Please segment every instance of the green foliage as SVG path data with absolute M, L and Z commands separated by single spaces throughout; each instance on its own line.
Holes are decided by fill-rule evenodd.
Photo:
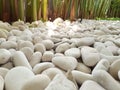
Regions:
M 116 18 L 112 17 L 114 18 L 96 18 L 96 20 L 110 20 L 114 21 L 119 20 L 120 22 L 120 18 Z
M 120 0 L 112 0 L 111 3 L 108 13 L 109 18 L 110 17 L 114 17 L 112 16 L 116 17 L 120 17 Z
M 5 18 L 4 13 L 6 13 L 4 9 L 6 8 L 6 5 L 8 5 L 7 7 L 11 10 L 8 10 L 8 11 L 10 15 L 8 15 L 11 21 L 14 21 L 19 19 L 25 21 L 29 21 L 29 22 L 33 21 L 40 20 L 40 19 L 44 21 L 49 20 L 50 17 L 52 21 L 53 20 L 58 17 L 60 17 L 64 19 L 77 20 L 75 19 L 79 18 L 94 19 L 97 17 L 99 18 L 114 17 L 120 17 L 120 0 L 9 0 L 10 3 L 9 4 L 7 0 L 0 0 L 1 5 L 0 6 L 0 19 L 3 19 Z M 6 18 L 5 20 L 7 20 Z M 4 18 L 3 17 L 4 15 Z

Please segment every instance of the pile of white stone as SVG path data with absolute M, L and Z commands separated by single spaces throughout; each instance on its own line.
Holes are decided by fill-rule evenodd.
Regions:
M 58 18 L 52 22 L 49 21 L 45 22 L 38 21 L 31 23 L 25 23 L 21 21 L 15 22 L 11 25 L 7 23 L 1 21 L 0 24 L 0 90 L 120 90 L 120 32 L 120 21 L 109 21 L 83 20 L 81 24 L 79 21 L 71 22 L 67 20 L 65 22 L 60 18 Z

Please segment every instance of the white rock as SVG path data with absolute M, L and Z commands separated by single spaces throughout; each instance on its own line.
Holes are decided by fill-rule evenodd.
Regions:
M 53 24 L 58 25 L 61 23 L 63 23 L 63 19 L 61 18 L 56 18 L 53 22 Z
M 51 80 L 58 74 L 62 74 L 63 75 L 64 74 L 60 69 L 56 68 L 49 68 L 45 70 L 41 73 L 47 75 Z
M 32 68 L 29 63 L 26 57 L 23 52 L 19 51 L 18 52 L 17 50 L 13 56 L 13 60 L 12 60 L 15 66 L 24 66 L 32 70 Z
M 16 67 L 10 70 L 7 74 L 5 78 L 5 86 L 6 90 L 23 90 L 20 88 L 22 88 L 25 83 L 25 82 L 34 77 L 34 75 L 32 71 L 25 67 L 19 66 L 20 67 Z
M 117 50 L 118 55 L 120 55 L 120 49 Z
M 42 57 L 42 60 L 43 62 L 48 61 L 52 61 L 53 56 L 54 58 L 54 53 L 51 51 L 45 51 Z
M 39 75 L 35 75 L 37 76 L 31 78 L 31 79 L 26 82 L 25 83 L 22 88 L 21 90 L 45 90 L 45 89 L 48 85 L 50 82 L 50 80 L 48 76 L 43 74 Z
M 0 77 L 1 75 L 4 79 L 6 75 L 9 70 L 9 69 L 1 67 L 0 68 Z
M 5 29 L 2 30 L 0 30 L 0 38 L 3 38 L 7 39 L 7 35 L 3 30 Z M 5 31 L 6 31 L 7 30 L 5 30 Z
M 32 67 L 33 67 L 37 64 L 40 63 L 42 57 L 42 53 L 40 52 L 36 52 L 31 56 L 30 61 L 31 62 L 29 62 Z
M 119 59 L 115 61 L 110 65 L 109 72 L 115 79 L 118 79 L 118 72 L 120 69 L 120 59 Z
M 0 46 L 1 48 L 10 49 L 12 48 L 15 49 L 17 48 L 17 43 L 13 41 L 5 41 L 7 42 L 3 42 Z
M 109 56 L 113 56 L 112 50 L 111 50 L 108 48 L 102 48 L 99 52 L 102 54 Z
M 94 44 L 94 48 L 95 48 L 100 52 L 102 48 L 103 50 L 105 47 L 104 43 L 100 42 L 95 42 Z
M 88 46 L 93 45 L 95 41 L 93 37 L 83 37 L 85 38 L 80 38 L 76 43 L 76 44 L 78 47 L 81 46 Z
M 118 73 L 119 81 L 120 79 L 120 69 Z
M 117 55 L 119 53 L 117 52 L 119 48 L 115 46 L 108 46 L 107 49 L 111 51 L 113 55 Z
M 59 45 L 58 45 L 55 50 L 57 53 L 64 53 L 68 48 L 69 50 L 70 46 L 68 43 L 64 43 Z
M 28 41 L 32 42 L 32 37 L 29 35 L 25 35 L 23 34 L 19 36 L 19 39 L 24 41 Z
M 23 35 L 27 35 L 32 36 L 33 34 L 29 29 L 25 29 L 22 33 Z
M 110 46 L 115 46 L 115 44 L 111 41 L 107 41 L 103 44 L 107 47 Z
M 102 54 L 100 54 L 101 59 L 107 59 L 110 63 L 111 64 L 115 61 L 119 59 L 120 59 L 120 56 L 109 56 Z
M 14 67 L 12 62 L 8 62 L 2 65 L 1 66 L 1 67 L 9 69 L 12 69 Z
M 75 70 L 74 71 L 73 69 L 72 74 L 75 79 L 77 83 L 81 85 L 84 81 L 89 80 L 95 80 L 93 76 L 89 74 Z
M 85 81 L 82 85 L 79 90 L 106 90 L 104 88 L 94 81 L 90 80 L 86 80 L 88 81 Z
M 6 40 L 5 38 L 0 38 L 0 44 L 7 41 Z
M 71 81 L 67 79 L 64 75 L 58 75 L 60 74 L 56 75 L 52 81 L 50 83 L 47 88 L 44 89 L 46 90 L 77 90 L 75 84 Z
M 42 53 L 42 54 L 46 51 L 46 47 L 41 43 L 37 43 L 36 45 L 35 43 L 34 50 L 37 51 L 38 51 Z
M 74 44 L 73 42 L 70 46 L 70 48 L 76 48 L 75 42 Z
M 105 33 L 103 31 L 99 30 L 94 30 L 94 34 L 97 35 L 105 35 Z
M 4 80 L 2 76 L 0 74 L 0 90 L 4 90 Z
M 33 51 L 34 49 L 34 47 L 32 42 L 28 41 L 20 41 L 18 45 L 19 49 L 23 48 L 24 47 L 30 47 Z
M 79 58 L 81 54 L 80 51 L 80 49 L 76 48 L 71 48 L 65 51 L 65 53 L 66 56 L 71 56 L 77 58 Z
M 33 38 L 33 42 L 34 44 L 41 43 L 42 42 L 42 38 L 39 36 L 34 36 Z
M 64 54 L 62 53 L 55 53 L 54 57 L 55 55 L 55 57 L 60 56 L 64 56 Z
M 95 48 L 84 46 L 86 47 L 82 47 L 81 52 L 83 63 L 88 66 L 95 66 L 100 59 L 100 55 L 99 54 Z
M 14 30 L 16 29 L 12 30 L 9 32 L 13 34 L 13 36 L 20 36 L 22 33 L 22 31 L 18 30 Z
M 116 39 L 115 38 L 114 43 L 118 46 L 120 46 L 120 38 Z
M 52 37 L 49 39 L 51 40 L 55 43 L 57 43 L 61 41 L 61 39 Z
M 29 62 L 30 60 L 30 59 L 33 54 L 33 50 L 29 47 L 24 47 L 19 50 L 22 51 L 25 55 L 27 58 Z
M 11 57 L 16 51 L 15 49 L 9 49 L 9 52 L 11 53 Z
M 35 74 L 39 74 L 45 70 L 49 68 L 51 68 L 55 67 L 53 63 L 49 62 L 45 62 L 37 64 L 33 67 L 33 71 Z
M 7 50 L 5 49 L 0 49 L 0 64 L 4 64 L 4 63 L 8 62 L 11 57 L 11 53 Z
M 9 41 L 17 42 L 17 37 L 15 36 L 9 36 L 8 38 L 8 42 Z
M 78 63 L 76 69 L 76 70 L 86 73 L 91 73 L 91 69 L 82 63 Z
M 93 76 L 100 85 L 107 90 L 120 90 L 120 83 L 119 83 L 107 72 L 103 70 L 98 70 L 94 72 L 93 75 Z
M 68 56 L 56 56 L 58 57 L 54 57 L 52 60 L 52 63 L 59 67 L 60 68 L 67 71 L 68 70 L 73 70 L 77 67 L 77 63 L 78 63 L 76 59 L 74 57 Z
M 110 66 L 110 62 L 109 61 L 105 59 L 101 59 L 97 64 L 92 71 L 92 75 L 95 71 L 99 70 L 103 70 L 108 71 L 108 70 Z
M 42 42 L 46 48 L 48 50 L 52 49 L 54 47 L 54 43 L 50 40 L 49 39 L 47 40 L 43 40 Z

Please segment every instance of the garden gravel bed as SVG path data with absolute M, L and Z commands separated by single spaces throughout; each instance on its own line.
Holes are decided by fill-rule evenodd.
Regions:
M 25 23 L 22 21 L 16 21 L 10 25 L 9 23 L 0 21 L 0 90 L 120 90 L 120 21 L 93 20 L 88 20 L 84 19 L 80 23 L 79 20 L 71 22 L 68 20 L 63 20 L 60 18 L 56 18 L 53 22 L 49 21 L 45 22 L 40 21 L 36 21 L 31 23 Z

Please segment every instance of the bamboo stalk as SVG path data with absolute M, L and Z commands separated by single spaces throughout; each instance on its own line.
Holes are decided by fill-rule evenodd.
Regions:
M 41 19 L 41 11 L 42 13 L 41 9 L 42 5 L 42 0 L 37 0 L 37 14 L 38 20 Z
M 74 0 L 72 0 L 72 5 L 70 15 L 70 20 L 75 20 L 75 4 Z
M 37 4 L 36 6 L 37 2 L 36 0 L 32 0 L 31 2 L 32 6 L 32 20 L 35 21 L 37 20 Z
M 68 19 L 69 15 L 70 16 L 71 4 L 72 3 L 71 0 L 67 1 L 69 2 L 65 2 L 66 6 L 65 18 Z
M 3 1 L 4 0 L 0 0 L 1 5 L 0 6 L 0 20 L 2 20 L 3 8 L 3 3 L 2 5 Z
M 18 11 L 19 15 L 19 19 L 25 21 L 25 16 L 24 7 L 25 3 L 24 0 L 18 0 L 18 9 L 19 13 Z
M 47 0 L 43 0 L 43 18 L 46 22 L 48 19 L 48 13 L 47 8 L 48 10 L 47 6 L 48 8 L 47 4 Z

